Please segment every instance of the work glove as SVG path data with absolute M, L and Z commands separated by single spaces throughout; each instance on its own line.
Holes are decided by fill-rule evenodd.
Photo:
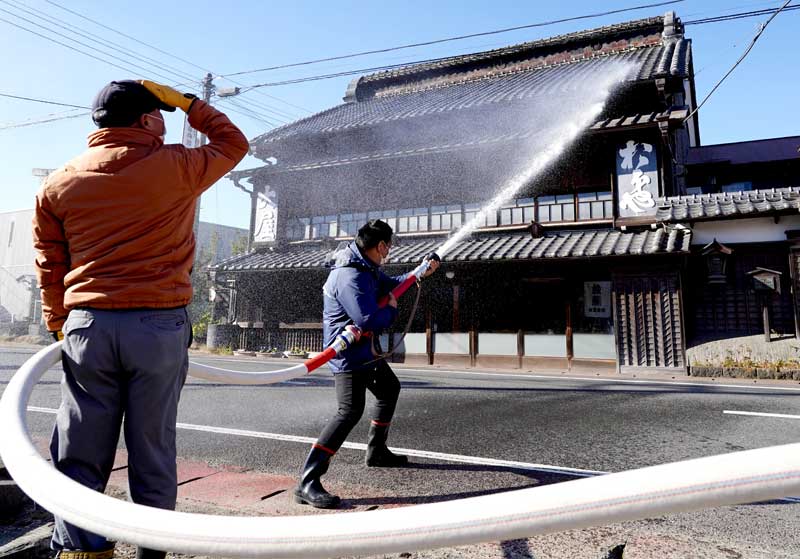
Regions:
M 52 337 L 56 342 L 61 341 L 64 339 L 64 335 L 62 331 L 58 330 L 59 331 L 51 331 L 50 333 Z
M 149 91 L 161 101 L 167 105 L 179 108 L 188 114 L 192 104 L 197 98 L 195 95 L 188 93 L 182 93 L 168 86 L 156 83 L 149 80 L 140 80 L 140 83 Z

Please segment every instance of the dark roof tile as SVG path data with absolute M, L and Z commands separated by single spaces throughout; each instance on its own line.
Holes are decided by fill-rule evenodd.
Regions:
M 787 187 L 784 188 L 698 195 L 688 195 L 662 198 L 657 201 L 657 210 L 656 219 L 660 222 L 672 222 L 711 219 L 719 217 L 750 217 L 790 210 L 800 210 L 800 187 Z
M 444 85 L 424 88 L 408 86 L 408 91 L 340 105 L 298 121 L 273 130 L 252 140 L 256 147 L 294 137 L 310 136 L 372 126 L 381 123 L 470 109 L 488 110 L 493 107 L 528 104 L 538 96 L 549 96 L 576 89 L 591 75 L 602 75 L 620 61 L 628 61 L 639 65 L 639 71 L 629 81 L 649 80 L 662 75 L 688 75 L 687 58 L 675 61 L 673 57 L 690 49 L 690 40 L 678 39 L 676 47 L 674 42 L 635 48 L 602 56 L 522 71 L 505 72 L 459 81 L 452 80 Z
M 444 259 L 450 262 L 513 260 L 525 260 L 543 258 L 577 258 L 647 254 L 662 254 L 688 251 L 691 235 L 689 229 L 673 229 L 667 232 L 662 229 L 633 232 L 622 232 L 611 229 L 591 231 L 554 232 L 539 238 L 534 238 L 526 232 L 513 232 L 472 237 L 459 242 Z M 297 244 L 281 250 L 275 249 L 260 250 L 233 257 L 211 268 L 220 271 L 234 271 L 325 268 L 331 259 L 334 250 L 315 244 Z M 412 264 L 418 262 L 443 244 L 441 239 L 403 239 L 392 252 L 389 264 Z

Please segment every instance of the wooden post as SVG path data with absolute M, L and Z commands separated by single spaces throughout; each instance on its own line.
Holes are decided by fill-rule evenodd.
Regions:
M 430 304 L 428 304 L 426 312 L 426 350 L 428 365 L 432 365 L 434 360 L 433 349 L 432 326 L 432 313 Z
M 769 300 L 767 296 L 761 294 L 760 298 L 762 310 L 762 316 L 764 333 L 765 341 L 769 343 L 771 341 L 770 330 L 769 306 L 768 304 Z
M 572 370 L 572 363 L 574 355 L 573 344 L 573 335 L 571 309 L 571 300 L 568 298 L 565 305 L 566 323 L 566 349 L 568 366 L 568 370 Z
M 476 365 L 478 349 L 478 340 L 477 333 L 473 324 L 469 331 L 469 345 L 470 367 L 475 367 Z
M 800 250 L 794 247 L 789 249 L 789 256 L 791 287 L 792 308 L 794 317 L 795 329 L 795 338 L 800 340 L 800 305 L 797 304 L 800 302 L 800 280 L 798 277 L 798 258 L 800 258 Z
M 453 302 L 452 325 L 452 332 L 460 332 L 459 307 L 460 291 L 459 286 L 454 284 L 452 288 L 453 290 Z

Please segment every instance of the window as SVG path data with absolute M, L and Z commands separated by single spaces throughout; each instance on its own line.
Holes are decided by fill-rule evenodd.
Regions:
M 368 215 L 368 219 L 379 219 L 385 222 L 394 230 L 396 229 L 396 224 L 397 210 L 386 210 L 384 211 L 371 211 Z
M 310 232 L 310 218 L 296 218 L 290 220 L 287 222 L 286 233 L 288 239 L 293 240 L 300 240 L 309 238 Z
M 575 195 L 569 194 L 543 196 L 537 197 L 538 213 L 538 219 L 539 223 L 552 222 L 583 221 L 590 220 L 611 219 L 613 215 L 613 199 L 611 191 L 601 192 L 582 192 Z
M 464 209 L 464 220 L 468 223 L 477 216 L 480 211 L 484 208 L 484 205 L 477 203 L 472 204 L 465 204 Z M 477 227 L 492 227 L 497 226 L 498 222 L 497 211 L 493 211 L 487 213 L 481 217 L 480 221 L 477 223 Z
M 367 213 L 352 213 L 350 214 L 344 214 L 340 215 L 338 236 L 355 237 L 359 228 L 365 224 L 367 220 Z
M 538 221 L 542 223 L 548 222 L 575 221 L 575 200 L 573 194 L 566 194 L 564 195 L 542 196 L 537 199 L 538 207 Z
M 11 247 L 12 245 L 14 233 L 15 223 L 16 222 L 12 220 L 10 223 L 10 227 L 8 241 L 8 247 Z
M 604 219 L 613 217 L 613 204 L 611 191 L 605 192 L 586 192 L 577 194 L 578 204 L 578 220 L 591 220 Z
M 316 216 L 311 219 L 311 225 L 310 238 L 314 239 L 324 237 L 336 237 L 338 232 L 338 220 L 336 215 L 329 215 L 327 216 Z
M 437 231 L 459 229 L 462 223 L 461 205 L 449 205 L 447 206 L 435 206 L 431 208 L 430 227 L 430 231 Z
M 398 211 L 397 228 L 397 232 L 402 233 L 428 231 L 428 208 L 416 208 L 414 209 L 402 209 Z

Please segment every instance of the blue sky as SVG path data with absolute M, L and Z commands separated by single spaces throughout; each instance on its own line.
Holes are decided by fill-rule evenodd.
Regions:
M 532 2 L 501 0 L 407 0 L 402 2 L 310 1 L 285 2 L 232 0 L 228 2 L 197 0 L 190 3 L 143 0 L 53 0 L 59 4 L 165 52 L 157 51 L 67 12 L 44 0 L 0 0 L 0 17 L 131 69 L 127 72 L 0 21 L 0 49 L 2 53 L 0 93 L 89 106 L 96 91 L 111 80 L 144 77 L 175 84 L 193 78 L 199 82 L 207 69 L 220 75 L 319 58 L 510 27 L 651 3 L 647 0 Z M 800 10 L 780 14 L 765 31 L 753 50 L 700 111 L 701 140 L 703 145 L 800 134 L 800 74 L 796 55 Z M 0 97 L 0 212 L 31 207 L 39 183 L 30 170 L 57 167 L 84 150 L 86 137 L 95 127 L 87 116 L 31 126 L 2 129 L 7 125 L 68 115 L 67 108 Z M 685 0 L 680 3 L 590 19 L 302 67 L 241 75 L 234 79 L 248 85 L 472 52 L 674 11 L 685 21 L 724 14 L 781 6 L 782 2 L 766 2 Z M 743 52 L 767 15 L 728 22 L 686 26 L 686 36 L 692 39 L 698 99 L 702 99 Z M 291 121 L 340 103 L 351 77 L 259 89 L 239 96 L 235 101 L 256 110 L 272 122 Z M 202 197 L 201 219 L 241 227 L 249 225 L 249 198 L 224 179 Z M 151 63 L 118 61 L 14 17 L 11 12 L 74 38 L 73 34 L 42 19 L 46 16 L 71 29 L 101 37 L 107 44 L 103 47 L 85 38 L 75 38 L 97 48 L 133 51 L 172 68 L 147 71 L 131 67 L 134 63 L 152 68 Z M 271 128 L 270 124 L 229 111 L 231 117 L 250 139 Z M 179 142 L 182 120 L 180 113 L 167 114 L 168 142 Z M 258 167 L 261 162 L 248 156 L 238 168 Z M 235 85 L 223 78 L 214 82 L 221 87 Z

